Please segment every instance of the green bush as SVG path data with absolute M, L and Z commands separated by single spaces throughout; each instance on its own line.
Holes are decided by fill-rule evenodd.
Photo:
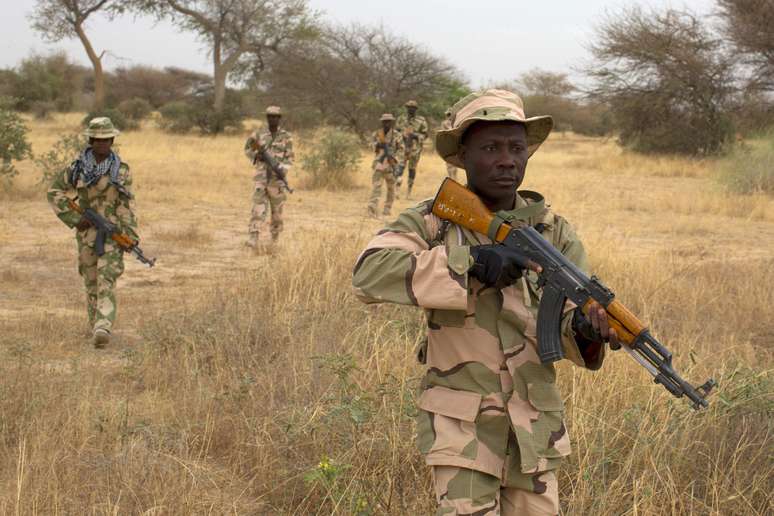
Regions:
M 162 106 L 159 110 L 161 117 L 159 124 L 163 131 L 175 133 L 185 133 L 191 130 L 196 124 L 192 107 L 186 101 L 172 101 Z
M 82 126 L 87 127 L 90 120 L 97 117 L 106 117 L 110 118 L 114 126 L 121 131 L 127 131 L 139 129 L 139 121 L 132 119 L 120 110 L 113 108 L 106 108 L 100 110 L 89 112 L 82 121 Z
M 15 101 L 8 97 L 0 97 L 0 178 L 7 186 L 18 173 L 14 165 L 14 161 L 19 161 L 32 156 L 31 147 L 26 137 L 28 130 L 20 116 L 12 108 Z
M 52 183 L 56 175 L 60 173 L 71 164 L 79 154 L 88 144 L 86 137 L 81 133 L 75 133 L 61 137 L 48 152 L 35 158 L 34 162 L 41 173 L 41 178 L 38 184 L 47 185 Z
M 49 101 L 35 101 L 30 104 L 30 111 L 37 120 L 46 120 L 51 118 L 52 112 L 56 111 L 56 103 Z
M 302 160 L 303 167 L 310 177 L 310 181 L 307 186 L 312 189 L 321 188 L 330 188 L 334 189 L 351 188 L 355 182 L 353 177 L 361 157 L 361 147 L 356 136 L 338 129 L 326 129 L 321 134 L 319 138 Z
M 145 99 L 137 97 L 125 100 L 119 103 L 117 107 L 118 110 L 131 120 L 138 122 L 148 117 L 153 109 L 149 101 Z
M 727 156 L 719 162 L 718 173 L 718 180 L 729 190 L 736 193 L 746 194 L 765 193 L 774 196 L 774 129 L 761 138 L 750 143 L 743 143 L 735 146 Z

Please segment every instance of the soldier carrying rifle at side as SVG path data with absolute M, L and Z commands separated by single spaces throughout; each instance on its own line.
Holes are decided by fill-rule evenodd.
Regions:
M 372 191 L 368 206 L 368 212 L 369 216 L 376 218 L 378 214 L 378 204 L 381 196 L 382 180 L 387 184 L 387 193 L 382 214 L 386 216 L 390 214 L 395 195 L 395 170 L 404 164 L 404 144 L 402 136 L 399 132 L 393 129 L 395 118 L 391 113 L 385 113 L 379 118 L 383 127 L 375 132 L 372 139 L 375 156 L 372 165 Z
M 399 116 L 395 124 L 397 130 L 403 134 L 405 151 L 405 162 L 396 168 L 396 196 L 399 192 L 404 172 L 406 167 L 408 168 L 408 179 L 406 197 L 411 199 L 411 193 L 415 180 L 418 165 L 423 148 L 424 142 L 428 135 L 428 125 L 426 119 L 422 116 L 417 114 L 418 104 L 415 100 L 410 100 L 405 103 L 406 113 Z
M 280 127 L 281 109 L 277 106 L 269 106 L 266 110 L 267 127 L 253 132 L 245 142 L 244 152 L 255 168 L 253 202 L 249 227 L 249 235 L 246 245 L 254 249 L 263 245 L 260 241 L 260 233 L 267 234 L 267 215 L 271 213 L 270 235 L 272 245 L 276 243 L 283 228 L 283 206 L 287 197 L 285 191 L 291 191 L 287 182 L 287 175 L 291 169 L 294 157 L 291 133 Z M 279 170 L 272 167 L 279 164 Z
M 76 229 L 76 239 L 78 247 L 78 271 L 83 278 L 86 289 L 88 318 L 92 332 L 93 346 L 103 348 L 109 341 L 116 316 L 117 306 L 114 289 L 117 280 L 124 270 L 123 252 L 131 252 L 141 261 L 151 266 L 155 260 L 145 258 L 138 246 L 137 224 L 133 210 L 132 180 L 129 167 L 111 148 L 114 138 L 119 132 L 108 117 L 99 117 L 91 120 L 85 133 L 89 140 L 89 145 L 71 165 L 56 176 L 47 193 L 47 198 L 55 213 L 68 227 Z

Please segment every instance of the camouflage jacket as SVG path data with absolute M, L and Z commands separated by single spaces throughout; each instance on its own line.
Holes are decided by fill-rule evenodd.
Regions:
M 427 340 L 419 355 L 428 367 L 418 401 L 418 444 L 429 465 L 449 465 L 478 470 L 502 478 L 510 428 L 515 433 L 520 459 L 516 466 L 523 474 L 557 468 L 562 456 L 570 454 L 570 442 L 563 419 L 563 401 L 555 383 L 556 376 L 553 364 L 541 365 L 536 350 L 536 321 L 540 293 L 534 273 L 530 273 L 515 284 L 504 289 L 486 288 L 467 272 L 472 263 L 469 246 L 490 242 L 487 237 L 442 221 L 430 212 L 431 200 L 405 211 L 371 240 L 356 262 L 352 280 L 356 295 L 366 303 L 390 302 L 420 306 L 425 310 L 428 326 Z M 569 223 L 549 210 L 539 193 L 519 192 L 515 209 L 504 213 L 533 225 L 542 224 L 542 235 L 583 270 L 587 267 L 585 251 Z M 573 307 L 568 303 L 561 325 L 565 355 L 577 365 L 594 369 L 600 367 L 605 352 L 595 349 L 593 356 L 585 356 L 575 341 L 571 325 Z
M 403 164 L 405 158 L 404 143 L 402 137 L 397 130 L 391 129 L 385 136 L 382 128 L 375 131 L 372 137 L 372 145 L 374 150 L 375 156 L 374 160 L 372 164 L 372 169 L 377 170 L 385 170 L 392 169 L 393 166 Z M 389 146 L 392 155 L 396 161 L 395 165 L 391 164 L 384 156 L 386 150 L 382 147 L 383 143 Z
M 277 130 L 276 136 L 273 137 L 267 126 L 263 128 L 255 131 L 248 137 L 245 143 L 244 150 L 245 154 L 256 167 L 256 173 L 254 179 L 258 182 L 265 182 L 270 175 L 267 165 L 258 157 L 258 149 L 264 144 L 269 152 L 285 169 L 286 173 L 289 172 L 293 164 L 294 157 L 292 137 L 289 132 L 281 128 Z
M 132 180 L 128 164 L 121 162 L 116 183 L 113 183 L 109 174 L 104 174 L 92 185 L 86 186 L 81 175 L 75 178 L 75 184 L 71 183 L 71 167 L 66 168 L 56 175 L 47 192 L 47 199 L 57 217 L 69 227 L 73 229 L 82 217 L 79 213 L 69 208 L 67 200 L 77 196 L 77 203 L 84 209 L 91 208 L 117 226 L 119 230 L 135 239 L 139 239 L 137 233 L 137 222 L 132 208 L 133 196 L 131 192 Z M 84 231 L 78 231 L 78 237 L 82 243 L 89 246 L 93 246 L 97 236 L 96 229 L 92 227 Z M 106 250 L 110 250 L 114 244 L 109 239 L 106 243 Z
M 406 153 L 421 152 L 422 146 L 424 141 L 428 135 L 428 125 L 424 117 L 417 115 L 410 119 L 406 114 L 401 114 L 397 119 L 395 126 L 396 130 L 403 133 Z M 412 135 L 416 136 L 413 139 Z

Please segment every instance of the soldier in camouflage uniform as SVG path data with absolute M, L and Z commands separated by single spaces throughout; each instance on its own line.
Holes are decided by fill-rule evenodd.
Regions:
M 452 129 L 452 125 L 453 126 L 451 117 L 452 113 L 451 108 L 445 112 L 445 118 L 441 125 L 441 130 L 443 131 Z M 457 180 L 457 167 L 447 162 L 446 164 L 447 172 L 447 176 L 454 180 Z
M 387 184 L 387 193 L 383 211 L 383 215 L 390 215 L 395 193 L 395 169 L 403 165 L 404 155 L 404 145 L 402 135 L 392 128 L 395 120 L 393 114 L 385 113 L 381 117 L 382 128 L 374 133 L 372 140 L 375 156 L 372 165 L 372 191 L 368 206 L 369 216 L 376 217 L 378 205 L 381 194 L 382 180 Z
M 559 509 L 556 469 L 570 450 L 570 441 L 563 418 L 563 399 L 556 385 L 556 373 L 553 364 L 541 364 L 536 351 L 536 321 L 541 292 L 537 283 L 537 265 L 529 261 L 530 272 L 522 268 L 526 257 L 479 234 L 439 219 L 431 213 L 430 199 L 406 211 L 374 237 L 357 260 L 352 277 L 356 295 L 366 303 L 389 302 L 423 307 L 428 321 L 427 338 L 417 355 L 428 368 L 418 400 L 418 445 L 432 471 L 438 505 L 437 515 L 556 515 Z M 587 269 L 586 253 L 569 222 L 549 209 L 542 195 L 529 191 L 516 191 L 523 179 L 528 157 L 537 150 L 553 127 L 550 116 L 525 119 L 521 99 L 509 91 L 489 90 L 471 94 L 453 106 L 453 126 L 436 134 L 436 149 L 444 160 L 465 170 L 469 188 L 506 221 L 522 220 L 539 229 L 544 237 L 583 270 Z M 578 366 L 596 371 L 602 365 L 606 341 L 617 348 L 617 335 L 607 326 L 606 311 L 596 304 L 589 319 L 568 302 L 561 323 L 565 356 Z
M 410 198 L 416 175 L 416 171 L 423 147 L 423 144 L 428 135 L 428 126 L 425 118 L 417 114 L 418 105 L 415 100 L 410 100 L 405 103 L 406 110 L 406 114 L 401 114 L 396 123 L 396 130 L 402 133 L 404 138 L 405 152 L 405 162 L 403 166 L 398 167 L 396 173 L 397 177 L 396 190 L 396 196 L 399 192 L 405 167 L 409 169 L 408 175 L 407 194 L 407 198 Z
M 89 139 L 89 145 L 71 165 L 56 176 L 47 193 L 47 198 L 55 213 L 68 227 L 75 228 L 78 251 L 78 269 L 86 287 L 89 324 L 93 330 L 93 345 L 99 348 L 108 343 L 112 327 L 115 320 L 117 307 L 114 289 L 117 280 L 124 270 L 123 251 L 110 239 L 106 239 L 104 253 L 100 257 L 95 253 L 96 229 L 78 213 L 68 206 L 68 199 L 77 196 L 77 203 L 84 209 L 91 208 L 117 226 L 118 230 L 138 241 L 137 224 L 132 208 L 133 196 L 131 192 L 132 180 L 129 167 L 111 148 L 114 139 L 119 133 L 107 116 L 91 119 L 85 134 Z
M 281 112 L 280 108 L 276 106 L 270 106 L 266 108 L 267 127 L 252 133 L 245 142 L 244 151 L 248 158 L 255 167 L 253 204 L 249 226 L 249 237 L 246 245 L 252 248 L 257 248 L 259 244 L 259 235 L 266 232 L 267 213 L 271 212 L 271 219 L 270 230 L 272 243 L 276 243 L 283 228 L 283 205 L 286 199 L 285 187 L 260 157 L 260 150 L 265 148 L 285 170 L 286 176 L 290 172 L 294 158 L 292 139 L 291 134 L 284 129 L 280 128 Z

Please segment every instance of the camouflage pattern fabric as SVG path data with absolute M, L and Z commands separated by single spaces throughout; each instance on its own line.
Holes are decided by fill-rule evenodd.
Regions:
M 382 181 L 387 185 L 387 193 L 383 211 L 384 216 L 390 214 L 395 195 L 395 177 L 394 172 L 396 168 L 402 166 L 404 159 L 404 142 L 401 134 L 392 128 L 385 136 L 382 128 L 372 135 L 372 145 L 375 155 L 372 165 L 372 190 L 368 205 L 369 214 L 376 216 L 381 195 Z M 383 141 L 388 146 L 396 160 L 395 165 L 384 157 L 385 149 L 381 147 Z
M 446 165 L 447 172 L 447 176 L 456 181 L 457 179 L 457 174 L 458 168 L 448 162 L 444 165 Z M 450 130 L 453 126 L 451 121 L 449 118 L 445 118 L 441 125 L 441 130 Z
M 78 177 L 74 187 L 69 181 L 70 170 L 64 170 L 56 176 L 47 193 L 48 200 L 56 215 L 70 228 L 74 228 L 81 218 L 80 214 L 70 209 L 67 203 L 68 199 L 77 196 L 79 205 L 83 208 L 91 208 L 118 227 L 118 229 L 135 239 L 139 239 L 136 232 L 137 224 L 132 208 L 131 186 L 132 182 L 129 166 L 122 161 L 117 180 L 118 185 L 112 183 L 109 175 L 104 175 L 91 185 L 86 185 L 82 176 Z M 76 230 L 76 238 L 78 253 L 78 270 L 83 279 L 87 295 L 87 309 L 89 321 L 94 330 L 101 329 L 110 331 L 116 319 L 117 306 L 114 289 L 117 279 L 124 271 L 123 253 L 109 238 L 105 243 L 105 253 L 101 256 L 97 256 L 94 250 L 97 233 L 95 228 L 91 227 L 83 231 Z
M 275 241 L 283 229 L 284 224 L 282 212 L 284 203 L 287 197 L 281 183 L 268 168 L 258 156 L 258 149 L 265 145 L 268 151 L 285 169 L 287 177 L 293 164 L 294 154 L 291 134 L 280 127 L 273 136 L 267 127 L 251 134 L 245 142 L 244 151 L 246 155 L 255 166 L 253 204 L 248 232 L 253 243 L 257 242 L 260 234 L 268 233 L 266 226 L 269 212 L 271 216 L 270 234 Z
M 490 243 L 486 236 L 441 221 L 431 213 L 431 204 L 430 199 L 402 213 L 397 220 L 378 232 L 358 258 L 353 274 L 353 287 L 358 298 L 367 303 L 390 302 L 423 307 L 428 321 L 427 342 L 418 352 L 428 367 L 418 400 L 417 443 L 429 466 L 453 466 L 482 472 L 506 480 L 516 474 L 532 474 L 555 469 L 570 451 L 570 441 L 563 418 L 563 401 L 555 383 L 556 375 L 553 364 L 541 364 L 536 351 L 537 311 L 541 293 L 534 273 L 526 274 L 519 282 L 504 289 L 486 288 L 467 272 L 472 264 L 469 246 Z M 569 223 L 549 210 L 540 194 L 525 191 L 518 193 L 514 210 L 499 212 L 503 217 L 543 225 L 543 236 L 581 269 L 587 269 L 585 250 Z M 594 369 L 600 367 L 605 353 L 599 349 L 595 356 L 584 356 L 576 343 L 571 326 L 573 306 L 568 302 L 561 324 L 565 356 L 579 366 Z M 511 465 L 506 460 L 510 432 L 520 459 Z
M 417 115 L 410 117 L 406 114 L 401 114 L 398 118 L 395 125 L 396 130 L 403 134 L 405 147 L 405 165 L 409 170 L 409 177 L 408 182 L 409 188 L 413 185 L 415 178 L 416 170 L 422 151 L 424 142 L 428 135 L 428 125 L 424 117 Z M 399 174 L 397 183 L 400 187 L 402 177 Z

